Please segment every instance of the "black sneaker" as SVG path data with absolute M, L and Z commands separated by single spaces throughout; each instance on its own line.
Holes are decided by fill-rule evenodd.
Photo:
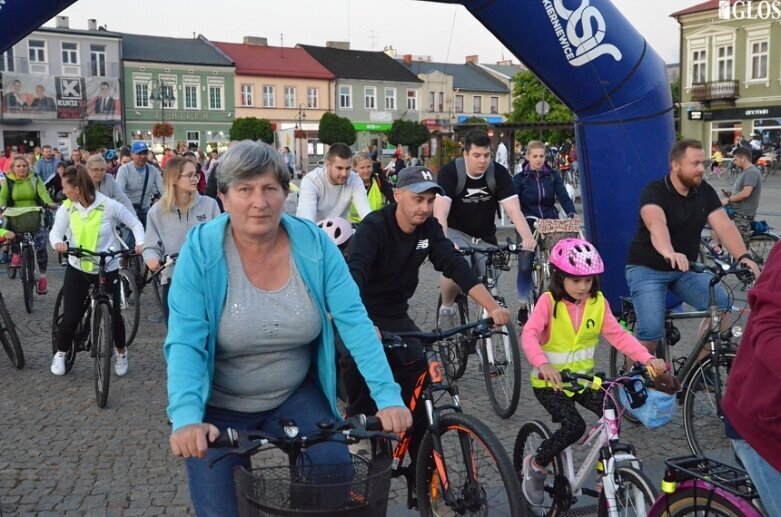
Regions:
M 527 323 L 528 319 L 528 308 L 526 307 L 522 307 L 518 309 L 517 320 L 518 325 L 522 327 L 523 326 Z

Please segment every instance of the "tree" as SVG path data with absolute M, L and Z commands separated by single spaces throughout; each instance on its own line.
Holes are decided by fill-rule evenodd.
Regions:
M 521 71 L 513 77 L 512 111 L 508 114 L 508 122 L 573 121 L 575 120 L 572 111 L 566 106 L 545 86 L 529 71 Z M 523 143 L 533 140 L 540 139 L 558 144 L 566 139 L 574 137 L 574 129 L 563 130 L 559 129 L 543 129 L 541 133 L 539 130 L 523 130 L 516 132 L 516 139 Z M 544 99 L 550 106 L 550 111 L 543 117 L 536 112 L 536 104 Z
M 320 120 L 318 133 L 320 141 L 328 145 L 332 145 L 336 143 L 343 143 L 347 145 L 352 145 L 356 140 L 355 129 L 351 121 L 347 118 L 336 115 L 332 113 L 324 113 Z
M 109 125 L 96 122 L 89 122 L 85 127 L 77 141 L 78 145 L 92 152 L 96 151 L 102 148 L 114 148 L 114 132 L 113 125 Z
M 274 132 L 270 121 L 266 119 L 259 119 L 255 117 L 240 118 L 235 119 L 230 129 L 230 140 L 243 140 L 247 139 L 255 141 L 260 140 L 271 145 L 274 141 Z
M 428 141 L 429 137 L 429 132 L 425 125 L 420 122 L 397 119 L 393 123 L 387 140 L 393 145 L 398 145 L 407 146 L 413 156 L 417 157 L 419 147 Z

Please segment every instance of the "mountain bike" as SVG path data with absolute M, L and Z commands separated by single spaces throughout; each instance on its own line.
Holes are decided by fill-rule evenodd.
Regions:
M 25 359 L 19 338 L 15 328 L 15 325 L 7 308 L 0 292 L 0 341 L 13 366 L 21 370 L 25 364 Z
M 14 278 L 19 269 L 23 290 L 23 295 L 25 308 L 28 313 L 32 313 L 34 304 L 34 293 L 36 281 L 35 236 L 40 229 L 43 215 L 43 208 L 39 206 L 34 207 L 9 207 L 4 210 L 2 217 L 20 221 L 13 225 L 14 231 L 17 235 L 15 242 L 19 247 L 20 263 L 19 267 L 14 267 L 11 259 L 6 265 L 7 271 L 10 278 Z
M 648 513 L 649 517 L 679 517 L 700 515 L 738 517 L 761 517 L 765 514 L 759 509 L 759 496 L 746 470 L 703 457 L 695 456 L 670 458 L 665 461 L 666 467 L 661 493 Z
M 632 445 L 619 442 L 621 415 L 621 406 L 613 392 L 617 389 L 630 390 L 630 398 L 637 399 L 641 405 L 644 390 L 637 391 L 638 376 L 642 376 L 647 380 L 642 384 L 649 383 L 645 367 L 638 365 L 626 374 L 612 379 L 602 378 L 601 374 L 589 375 L 577 374 L 565 369 L 560 373 L 566 390 L 577 391 L 588 389 L 603 390 L 605 394 L 602 416 L 576 445 L 570 446 L 553 459 L 547 467 L 548 475 L 545 484 L 543 504 L 539 506 L 527 505 L 527 513 L 549 516 L 557 516 L 565 514 L 582 494 L 598 499 L 597 515 L 614 517 L 625 515 L 645 516 L 656 497 L 656 490 L 642 471 L 641 462 L 636 456 Z M 521 428 L 516 438 L 513 454 L 513 465 L 520 479 L 523 475 L 524 458 L 535 453 L 543 441 L 552 437 L 552 433 L 542 421 L 531 421 Z M 576 474 L 572 448 L 588 448 L 587 454 Z M 597 473 L 597 483 L 594 489 L 585 488 L 586 477 L 595 469 Z
M 735 275 L 738 279 L 753 278 L 751 271 L 741 264 L 729 264 L 719 261 L 713 266 L 690 262 L 690 271 L 710 274 L 708 309 L 704 311 L 668 312 L 665 316 L 665 336 L 657 349 L 657 356 L 671 363 L 672 371 L 681 384 L 682 389 L 678 396 L 683 406 L 684 427 L 688 444 L 694 454 L 714 456 L 731 453 L 731 446 L 723 431 L 721 400 L 726 389 L 728 375 L 736 354 L 742 329 L 734 325 L 722 331 L 722 314 L 716 303 L 715 288 L 727 275 Z M 680 333 L 674 323 L 683 319 L 703 319 L 704 328 L 698 333 L 696 344 L 688 355 L 674 357 L 672 348 L 680 338 Z M 618 319 L 628 330 L 633 331 L 637 320 L 632 300 L 625 297 L 622 301 L 622 312 Z M 620 375 L 627 363 L 626 357 L 615 349 L 611 348 L 609 362 L 611 375 Z
M 476 353 L 482 369 L 490 402 L 496 414 L 503 418 L 507 418 L 513 415 L 517 407 L 520 395 L 521 383 L 521 359 L 517 333 L 512 323 L 507 323 L 484 339 L 472 338 L 465 335 L 456 336 L 451 340 L 446 340 L 439 345 L 446 373 L 452 379 L 459 379 L 465 372 L 469 354 Z M 478 256 L 485 256 L 485 272 L 479 279 L 501 307 L 507 307 L 505 300 L 498 292 L 498 281 L 501 271 L 509 271 L 510 255 L 519 253 L 520 249 L 509 239 L 504 247 L 468 248 L 459 250 L 461 254 L 472 257 L 473 264 L 477 264 Z M 469 298 L 460 290 L 455 301 L 459 321 L 462 325 L 470 322 Z M 439 312 L 442 302 L 439 296 L 436 312 L 436 326 L 440 329 Z M 480 311 L 480 318 L 488 318 L 488 312 L 483 307 Z
M 178 253 L 163 256 L 161 267 L 154 273 L 145 266 L 144 276 L 138 275 L 135 269 L 124 269 L 120 271 L 121 280 L 120 289 L 122 302 L 121 311 L 126 326 L 127 344 L 131 344 L 137 333 L 140 317 L 140 297 L 147 285 L 152 284 L 158 305 L 161 311 L 163 307 L 163 287 L 161 283 L 161 275 L 164 270 L 174 266 L 178 257 Z M 141 255 L 133 255 L 128 260 L 128 264 L 136 264 L 131 267 L 137 268 L 139 261 L 143 262 Z M 164 317 L 164 323 L 167 327 L 167 322 Z
M 425 420 L 427 428 L 420 442 L 414 471 L 404 461 L 413 439 L 411 429 L 402 434 L 400 442 L 392 450 L 392 477 L 405 477 L 408 488 L 407 504 L 410 509 L 417 507 L 422 515 L 458 514 L 463 515 L 524 515 L 520 486 L 513 470 L 511 461 L 495 434 L 481 421 L 463 412 L 460 403 L 457 386 L 449 383 L 442 370 L 435 344 L 459 333 L 469 333 L 477 339 L 490 339 L 492 319 L 485 319 L 443 331 L 382 333 L 382 341 L 385 349 L 406 348 L 408 339 L 420 343 L 424 350 L 427 367 L 418 379 L 415 390 L 407 404 L 412 413 L 413 421 Z M 446 396 L 451 403 L 441 403 Z
M 348 444 L 364 439 L 397 439 L 396 435 L 381 432 L 379 418 L 360 415 L 338 423 L 326 420 L 318 423 L 318 432 L 303 434 L 293 420 L 281 420 L 285 434 L 281 438 L 259 430 L 237 431 L 230 428 L 221 431 L 220 437 L 208 446 L 212 448 L 223 448 L 228 450 L 208 463 L 212 466 L 232 454 L 249 458 L 268 447 L 273 446 L 284 452 L 288 458 L 288 466 L 239 467 L 235 470 L 234 481 L 239 515 L 243 517 L 266 515 L 359 516 L 385 515 L 390 488 L 391 462 L 387 455 L 380 455 L 370 460 L 362 456 L 351 454 L 351 462 L 340 465 L 316 465 L 303 463 L 303 456 L 309 447 L 332 440 L 344 440 Z
M 66 355 L 65 364 L 66 374 L 72 369 L 77 353 L 81 351 L 89 352 L 94 362 L 96 404 L 102 409 L 106 404 L 109 390 L 111 363 L 113 348 L 112 296 L 106 290 L 107 275 L 107 263 L 115 257 L 128 254 L 128 250 L 122 250 L 103 252 L 94 252 L 80 248 L 68 248 L 68 254 L 83 260 L 90 260 L 98 266 L 98 286 L 90 285 L 89 293 L 82 306 L 82 316 Z M 57 353 L 57 335 L 64 313 L 64 292 L 61 287 L 56 299 L 52 324 L 52 353 Z

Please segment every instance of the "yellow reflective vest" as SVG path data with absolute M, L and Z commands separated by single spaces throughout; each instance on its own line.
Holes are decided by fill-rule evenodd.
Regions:
M 371 185 L 367 193 L 369 204 L 372 211 L 376 211 L 383 207 L 384 203 L 384 199 L 380 187 L 379 180 L 373 177 L 372 176 Z M 348 219 L 352 223 L 359 223 L 361 220 L 359 215 L 353 203 L 351 205 Z
M 74 241 L 71 247 L 79 247 L 91 251 L 96 251 L 101 226 L 104 213 L 104 203 L 102 202 L 94 208 L 84 218 L 70 200 L 65 200 L 63 204 L 68 211 L 71 233 Z M 86 259 L 82 259 L 80 264 L 82 272 L 90 272 L 94 269 L 95 265 L 91 260 Z

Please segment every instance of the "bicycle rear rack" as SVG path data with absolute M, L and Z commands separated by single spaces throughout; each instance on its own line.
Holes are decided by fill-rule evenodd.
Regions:
M 703 457 L 695 456 L 687 456 L 667 459 L 665 464 L 679 473 L 674 481 L 679 482 L 694 478 L 699 479 L 739 497 L 751 499 L 759 496 L 746 470 Z M 683 479 L 680 474 L 684 475 Z

